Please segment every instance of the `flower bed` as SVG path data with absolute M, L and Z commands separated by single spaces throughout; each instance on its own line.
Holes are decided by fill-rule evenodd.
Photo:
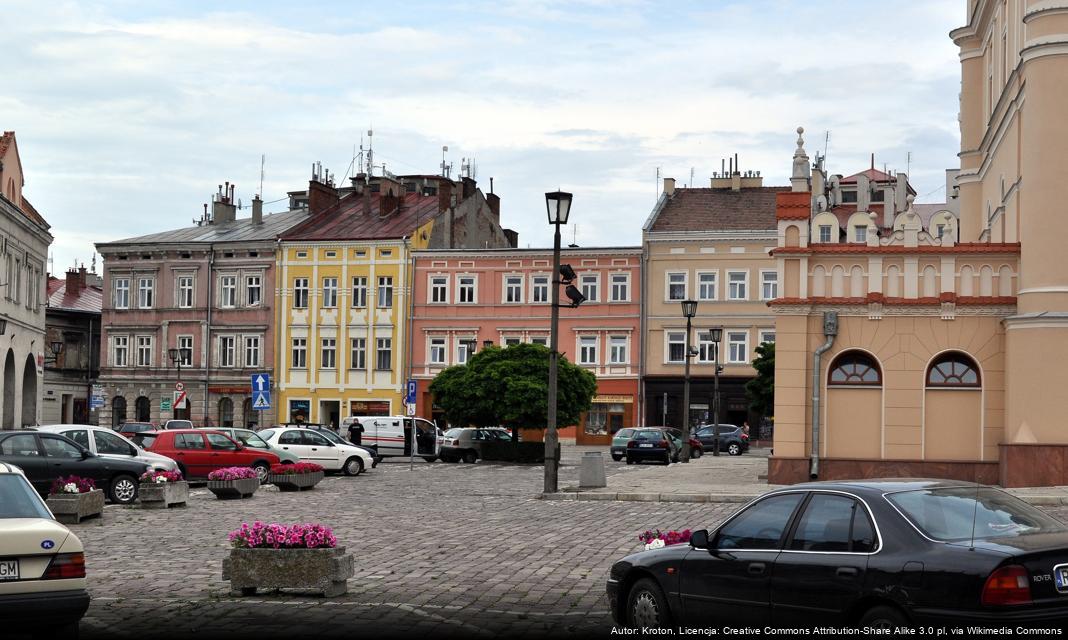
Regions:
M 140 478 L 139 495 L 142 508 L 168 508 L 174 506 L 185 507 L 188 500 L 189 488 L 188 482 L 184 481 L 180 472 L 176 471 L 165 471 L 152 470 L 145 472 Z
M 646 550 L 661 548 L 665 546 L 688 543 L 691 537 L 691 530 L 687 529 L 680 531 L 676 531 L 672 530 L 663 532 L 658 529 L 654 531 L 648 530 L 640 534 L 638 538 L 644 545 Z
M 104 492 L 96 488 L 94 480 L 71 475 L 67 478 L 59 477 L 53 483 L 46 501 L 50 509 L 58 521 L 67 524 L 78 524 L 82 519 L 102 515 L 104 504 Z
M 290 464 L 278 464 L 271 467 L 270 481 L 282 491 L 299 491 L 311 489 L 326 476 L 323 467 L 314 463 L 299 462 Z
M 294 524 L 288 526 L 275 523 L 267 524 L 257 521 L 250 526 L 247 522 L 229 534 L 228 539 L 233 547 L 229 558 L 223 559 L 223 579 L 231 581 L 231 595 L 254 595 L 258 589 L 273 589 L 288 588 L 318 591 L 327 597 L 342 595 L 347 592 L 347 579 L 355 574 L 353 557 L 336 546 L 337 540 L 330 528 L 317 523 Z
M 208 474 L 208 488 L 218 499 L 239 499 L 252 497 L 260 485 L 259 479 L 255 469 L 248 467 L 228 467 L 213 471 Z

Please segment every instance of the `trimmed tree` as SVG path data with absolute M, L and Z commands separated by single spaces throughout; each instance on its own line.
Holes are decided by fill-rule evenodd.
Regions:
M 774 410 L 775 343 L 771 342 L 765 342 L 756 347 L 757 358 L 753 360 L 752 365 L 757 372 L 757 376 L 748 382 L 745 387 L 747 398 L 749 402 L 749 408 L 763 418 Z
M 449 423 L 459 426 L 501 426 L 545 429 L 547 422 L 547 398 L 550 351 L 547 347 L 535 344 L 519 344 L 506 347 L 487 347 L 470 357 L 466 364 L 449 367 L 440 372 L 429 386 L 435 402 L 444 412 Z M 589 409 L 596 391 L 596 378 L 592 373 L 571 363 L 561 355 L 558 361 L 558 384 L 557 425 L 573 425 L 579 422 L 581 414 Z M 518 430 L 513 428 L 513 440 L 518 440 Z

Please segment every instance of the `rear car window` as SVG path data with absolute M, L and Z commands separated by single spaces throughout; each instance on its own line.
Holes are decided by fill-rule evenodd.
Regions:
M 634 434 L 633 438 L 640 439 L 661 439 L 664 437 L 664 433 L 659 430 L 647 429 L 637 430 Z
M 139 434 L 134 436 L 132 440 L 141 447 L 145 449 L 150 449 L 158 437 L 154 435 Z
M 21 475 L 10 473 L 0 474 L 0 518 L 38 518 L 53 519 L 37 493 Z
M 634 432 L 634 429 L 629 428 L 621 429 L 614 434 L 615 437 L 626 438 L 630 438 Z
M 462 428 L 454 428 L 450 429 L 443 434 L 445 437 L 454 438 L 458 438 L 461 434 L 463 430 Z
M 265 429 L 257 433 L 263 440 L 269 440 L 274 436 L 275 430 L 271 429 Z
M 766 498 L 748 508 L 729 522 L 716 534 L 716 549 L 777 549 L 781 538 L 793 513 L 803 496 L 800 492 Z
M 948 487 L 894 493 L 885 496 L 914 526 L 930 538 L 946 542 L 999 538 L 1067 531 L 1065 525 L 1012 495 L 994 488 Z

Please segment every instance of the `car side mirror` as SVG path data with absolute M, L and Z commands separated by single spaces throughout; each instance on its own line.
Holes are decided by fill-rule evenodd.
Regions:
M 88 459 L 93 457 L 93 453 L 88 450 L 83 449 L 82 451 L 81 449 L 81 459 L 84 460 Z
M 696 549 L 707 549 L 709 544 L 709 535 L 707 530 L 702 529 L 691 533 L 690 546 Z

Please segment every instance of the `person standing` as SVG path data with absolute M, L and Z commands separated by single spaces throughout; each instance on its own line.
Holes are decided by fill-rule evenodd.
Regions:
M 749 421 L 743 421 L 742 430 L 745 435 L 748 436 L 750 435 L 750 426 L 748 422 Z
M 353 444 L 360 445 L 362 438 L 362 434 L 364 430 L 362 423 L 358 420 L 353 420 L 348 429 L 349 439 Z

